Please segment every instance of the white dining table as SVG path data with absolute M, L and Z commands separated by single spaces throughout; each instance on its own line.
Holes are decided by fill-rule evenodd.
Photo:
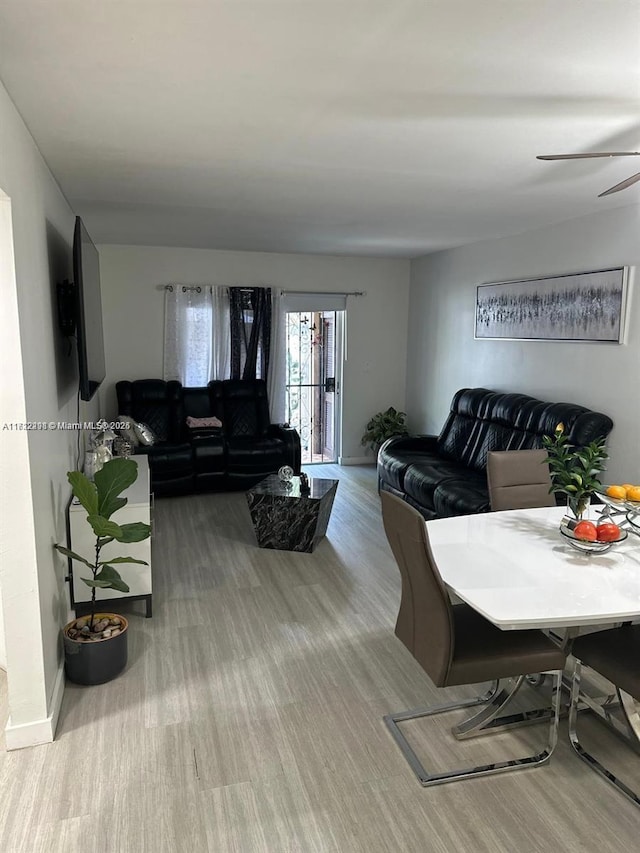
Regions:
M 447 587 L 461 599 L 501 629 L 514 630 L 533 628 L 570 628 L 608 624 L 640 618 L 640 537 L 630 533 L 625 541 L 617 544 L 604 554 L 585 554 L 574 549 L 558 530 L 565 511 L 560 506 L 533 509 L 496 512 L 426 521 L 434 560 Z

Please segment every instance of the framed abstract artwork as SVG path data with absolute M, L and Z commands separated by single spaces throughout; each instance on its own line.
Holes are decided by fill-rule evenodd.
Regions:
M 477 288 L 475 330 L 475 339 L 503 339 L 619 343 L 623 343 L 629 272 L 628 266 L 610 269 L 540 278 L 481 284 Z

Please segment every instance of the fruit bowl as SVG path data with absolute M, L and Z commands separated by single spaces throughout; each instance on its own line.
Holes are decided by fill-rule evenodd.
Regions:
M 597 490 L 595 492 L 604 503 L 616 509 L 623 511 L 636 511 L 640 512 L 640 501 L 632 501 L 628 499 L 624 499 L 614 498 L 605 493 L 608 486 L 603 485 L 601 490 Z
M 632 530 L 640 536 L 640 512 L 636 510 L 628 512 L 626 518 Z
M 593 541 L 577 538 L 569 525 L 563 520 L 560 527 L 560 534 L 567 540 L 569 545 L 580 552 L 588 554 L 602 554 L 607 552 L 614 546 L 626 540 L 628 535 L 627 531 L 621 528 L 619 537 L 613 541 Z

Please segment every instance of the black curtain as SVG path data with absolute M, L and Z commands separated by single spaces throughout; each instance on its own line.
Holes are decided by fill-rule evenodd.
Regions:
M 271 288 L 245 288 L 229 287 L 230 301 L 231 342 L 231 379 L 250 379 L 261 378 L 266 380 L 269 362 L 271 327 Z

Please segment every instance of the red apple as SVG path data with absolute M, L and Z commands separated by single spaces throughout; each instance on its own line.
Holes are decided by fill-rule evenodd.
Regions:
M 597 541 L 598 538 L 596 525 L 589 521 L 580 521 L 573 530 L 573 534 L 576 539 L 587 541 Z
M 603 522 L 597 526 L 597 540 L 601 542 L 614 542 L 618 540 L 620 536 L 620 528 L 615 523 L 607 522 Z

